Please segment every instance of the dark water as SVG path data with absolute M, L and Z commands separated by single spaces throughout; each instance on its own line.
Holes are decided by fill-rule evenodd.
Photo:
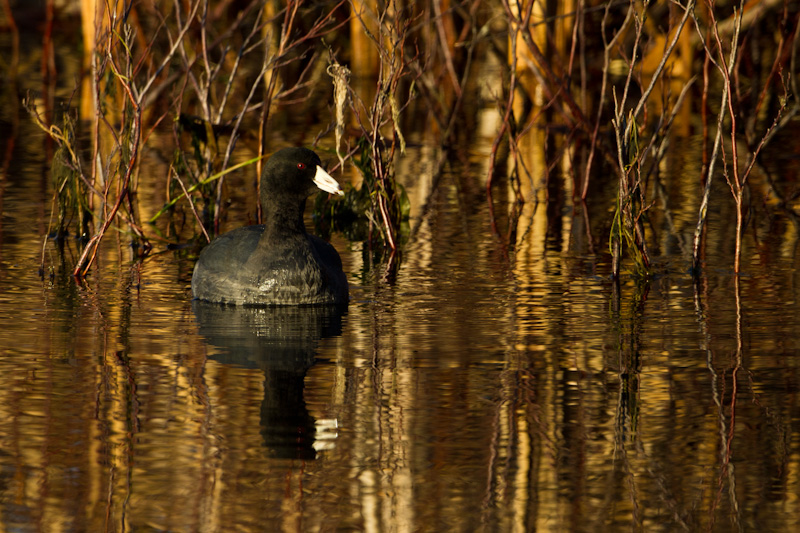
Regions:
M 93 273 L 81 287 L 68 274 L 78 254 L 76 241 L 68 240 L 63 254 L 51 240 L 44 245 L 45 278 L 38 277 L 50 212 L 49 148 L 27 118 L 8 104 L 3 110 L 3 125 L 15 125 L 11 157 L 0 178 L 0 525 L 9 531 L 790 531 L 800 522 L 800 303 L 796 223 L 791 212 L 758 210 L 745 239 L 743 274 L 732 275 L 732 241 L 724 188 L 716 198 L 703 273 L 696 281 L 689 277 L 686 247 L 698 209 L 691 151 L 678 143 L 664 176 L 672 218 L 653 216 L 655 277 L 645 282 L 626 275 L 618 286 L 610 281 L 605 239 L 614 186 L 599 184 L 589 210 L 547 207 L 542 193 L 529 195 L 511 251 L 493 234 L 482 186 L 492 137 L 467 148 L 469 164 L 449 165 L 433 189 L 434 150 L 417 139 L 397 170 L 412 199 L 412 231 L 395 278 L 365 264 L 362 246 L 334 235 L 352 286 L 352 301 L 345 314 L 313 309 L 236 311 L 190 302 L 191 256 L 158 245 L 144 261 L 136 258 L 122 232 L 106 238 Z M 796 160 L 786 160 L 784 174 L 797 176 Z M 232 213 L 229 228 L 245 223 Z M 764 183 L 753 177 L 754 197 Z

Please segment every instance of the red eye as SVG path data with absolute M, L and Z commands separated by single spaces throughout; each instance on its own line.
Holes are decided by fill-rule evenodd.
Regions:
M 297 163 L 297 165 L 296 165 L 298 169 L 302 170 L 306 168 L 306 165 L 303 163 Z

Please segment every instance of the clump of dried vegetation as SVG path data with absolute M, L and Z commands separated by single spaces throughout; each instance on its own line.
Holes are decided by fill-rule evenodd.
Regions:
M 741 240 L 747 218 L 748 178 L 765 148 L 797 114 L 798 7 L 789 1 L 735 2 L 567 2 L 478 0 L 420 3 L 351 1 L 335 3 L 289 2 L 210 2 L 194 0 L 170 3 L 84 2 L 85 77 L 78 106 L 59 117 L 29 101 L 29 112 L 58 145 L 52 232 L 63 236 L 70 226 L 85 239 L 73 273 L 80 278 L 90 270 L 99 244 L 112 226 L 126 231 L 145 253 L 155 240 L 168 240 L 163 220 L 181 212 L 194 216 L 198 234 L 211 239 L 224 210 L 223 185 L 227 173 L 244 168 L 256 181 L 262 159 L 274 149 L 272 132 L 292 116 L 331 126 L 319 136 L 333 132 L 339 165 L 355 164 L 363 178 L 362 188 L 350 192 L 341 206 L 318 205 L 329 212 L 364 217 L 366 229 L 360 236 L 385 251 L 391 265 L 401 247 L 408 202 L 395 179 L 395 166 L 412 135 L 438 146 L 437 173 L 471 141 L 479 110 L 494 105 L 500 118 L 484 186 L 498 240 L 511 249 L 515 218 L 525 200 L 522 181 L 543 182 L 550 192 L 554 168 L 570 175 L 573 207 L 585 209 L 598 176 L 613 172 L 617 201 L 607 238 L 615 277 L 627 255 L 635 273 L 647 277 L 651 267 L 647 221 L 656 204 L 660 165 L 680 123 L 702 133 L 703 164 L 694 194 L 701 198 L 691 256 L 695 268 L 700 267 L 709 203 L 729 201 L 709 194 L 714 178 L 722 174 L 735 207 L 735 271 L 740 270 Z M 153 145 L 164 151 L 167 142 L 172 155 L 169 176 L 163 176 L 164 208 L 142 219 L 139 203 L 143 148 Z M 520 142 L 535 129 L 545 129 L 548 141 L 544 175 L 532 175 Z M 500 83 L 486 87 L 486 72 L 498 71 Z M 784 206 L 794 198 L 773 187 Z M 160 133 L 171 125 L 171 138 Z

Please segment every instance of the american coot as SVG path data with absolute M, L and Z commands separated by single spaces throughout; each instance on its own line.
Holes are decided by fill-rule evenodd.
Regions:
M 195 299 L 228 304 L 265 306 L 280 305 L 342 304 L 348 302 L 348 285 L 339 256 L 334 247 L 320 238 L 306 233 L 303 216 L 306 199 L 317 187 L 329 193 L 344 194 L 338 184 L 322 167 L 320 159 L 313 151 L 303 148 L 286 148 L 274 153 L 265 165 L 261 179 L 261 201 L 265 224 L 243 227 L 226 233 L 213 240 L 202 252 L 195 266 L 192 281 L 192 292 Z

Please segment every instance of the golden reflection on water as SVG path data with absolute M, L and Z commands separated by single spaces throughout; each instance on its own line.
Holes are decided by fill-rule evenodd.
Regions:
M 395 284 L 382 282 L 382 272 L 365 269 L 361 249 L 333 236 L 353 285 L 353 300 L 337 334 L 309 334 L 284 343 L 273 320 L 250 318 L 238 326 L 231 315 L 201 321 L 189 300 L 190 257 L 164 250 L 140 263 L 124 236 L 106 241 L 85 287 L 74 285 L 51 242 L 46 251 L 55 270 L 53 280 L 37 278 L 39 232 L 45 211 L 22 199 L 41 197 L 40 184 L 30 181 L 7 197 L 0 272 L 0 500 L 3 527 L 18 530 L 325 531 L 558 531 L 787 529 L 797 513 L 798 455 L 792 429 L 797 424 L 798 286 L 788 222 L 757 245 L 748 239 L 748 273 L 737 285 L 725 271 L 708 271 L 696 287 L 681 265 L 680 246 L 664 238 L 661 251 L 676 250 L 648 284 L 625 278 L 617 290 L 609 280 L 600 245 L 587 236 L 583 214 L 547 210 L 539 136 L 525 147 L 532 179 L 522 181 L 526 203 L 519 219 L 515 253 L 508 255 L 491 234 L 480 181 L 455 164 L 434 183 L 435 150 L 421 149 L 399 166 L 412 199 L 414 228 Z M 674 235 L 690 233 L 695 204 L 687 200 L 674 210 L 673 221 L 656 220 L 654 226 Z M 674 170 L 666 184 L 670 199 L 689 187 L 690 173 Z M 158 208 L 164 193 L 142 182 L 143 209 Z M 730 241 L 709 235 L 707 253 L 729 257 Z M 213 339 L 222 331 L 241 339 L 242 357 Z M 246 188 L 231 186 L 232 197 L 247 201 Z M 238 225 L 236 214 L 251 208 L 232 208 L 228 225 Z M 157 161 L 142 167 L 157 175 L 164 167 Z M 286 427 L 303 432 L 287 444 Z
M 81 288 L 66 274 L 77 254 L 75 241 L 67 242 L 63 263 L 52 241 L 44 251 L 54 276 L 36 276 L 50 207 L 44 162 L 5 190 L 0 249 L 0 527 L 20 531 L 332 531 L 666 531 L 791 530 L 798 515 L 797 391 L 799 384 L 797 229 L 789 216 L 760 220 L 745 238 L 746 272 L 737 282 L 726 270 L 733 249 L 730 231 L 710 231 L 705 245 L 709 266 L 695 285 L 686 272 L 686 250 L 696 218 L 699 156 L 691 140 L 671 151 L 662 169 L 664 210 L 655 210 L 651 223 L 658 260 L 653 278 L 644 282 L 625 277 L 617 288 L 608 278 L 602 222 L 615 201 L 615 187 L 595 175 L 594 201 L 573 211 L 547 197 L 544 130 L 533 129 L 520 145 L 527 173 L 520 181 L 524 203 L 511 251 L 492 233 L 485 198 L 489 138 L 435 177 L 438 153 L 410 135 L 410 153 L 396 165 L 412 203 L 412 230 L 395 283 L 364 265 L 361 247 L 334 235 L 351 281 L 353 300 L 337 332 L 284 335 L 289 318 L 225 314 L 203 320 L 190 301 L 191 251 L 167 252 L 165 241 L 141 262 L 122 233 L 104 241 L 96 268 Z M 157 211 L 166 199 L 167 162 L 151 152 L 142 165 L 138 193 L 142 219 Z M 231 200 L 222 230 L 243 224 L 253 210 L 250 175 L 229 176 L 225 197 Z M 549 171 L 564 195 L 572 194 L 567 150 L 561 167 Z M 513 197 L 497 198 L 499 228 L 506 231 Z M 730 218 L 730 206 L 718 201 L 709 219 L 717 228 Z M 162 226 L 167 240 L 178 240 L 185 230 Z M 753 191 L 764 191 L 763 176 L 753 175 Z M 490 126 L 498 117 L 488 112 L 482 116 Z
M 439 185 L 433 204 L 411 243 L 394 286 L 361 273 L 361 251 L 337 242 L 354 283 L 354 298 L 338 335 L 321 338 L 307 348 L 317 357 L 291 374 L 300 379 L 290 412 L 304 412 L 314 430 L 314 459 L 279 456 L 265 442 L 265 405 L 274 376 L 289 376 L 271 363 L 232 359 L 203 328 L 189 302 L 187 265 L 176 255 L 160 254 L 137 265 L 127 248 L 111 243 L 103 249 L 99 268 L 82 289 L 63 276 L 41 283 L 35 275 L 36 256 L 22 242 L 4 245 L 4 265 L 0 303 L 4 327 L 0 333 L 0 466 L 5 526 L 25 530 L 33 523 L 46 530 L 126 530 L 221 531 L 236 529 L 411 531 L 426 530 L 576 531 L 729 529 L 729 525 L 786 525 L 795 511 L 799 464 L 790 429 L 796 418 L 797 355 L 795 273 L 784 270 L 742 279 L 739 298 L 743 304 L 743 367 L 732 376 L 737 334 L 736 297 L 730 276 L 708 276 L 697 294 L 689 276 L 666 272 L 645 289 L 629 280 L 615 294 L 600 265 L 586 258 L 535 246 L 533 236 L 552 223 L 532 208 L 512 268 L 487 236 L 485 211 L 466 213 L 459 207 L 458 175 L 448 175 Z M 256 322 L 248 355 L 262 345 L 276 346 L 266 322 Z M 429 159 L 421 156 L 417 176 L 423 188 Z M 235 332 L 232 319 L 213 319 L 210 323 Z M 452 228 L 471 238 L 457 240 Z

